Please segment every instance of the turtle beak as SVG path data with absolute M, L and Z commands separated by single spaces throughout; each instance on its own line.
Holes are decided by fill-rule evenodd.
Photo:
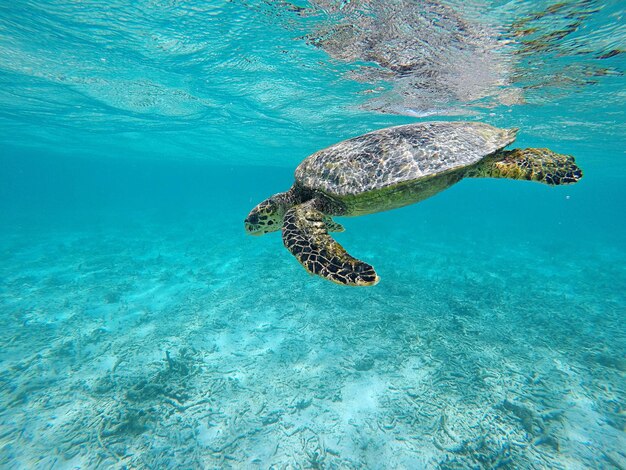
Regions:
M 252 217 L 256 217 L 258 223 L 258 216 L 255 215 L 253 216 L 245 219 L 244 224 L 245 229 L 246 233 L 250 235 L 259 236 L 263 234 L 263 230 L 259 230 L 258 224 L 252 223 L 251 219 Z
M 254 227 L 248 224 L 246 224 L 246 233 L 249 235 L 255 236 L 259 236 L 263 234 L 263 232 L 259 231 L 255 231 Z

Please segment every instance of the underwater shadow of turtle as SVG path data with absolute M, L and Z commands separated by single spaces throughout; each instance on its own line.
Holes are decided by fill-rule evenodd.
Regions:
M 283 244 L 308 272 L 342 285 L 369 286 L 377 284 L 380 279 L 372 266 L 353 257 L 328 234 L 333 231 L 343 231 L 343 227 L 332 220 L 332 216 L 357 216 L 389 210 L 422 201 L 446 189 L 466 177 L 501 178 L 535 181 L 554 186 L 577 183 L 583 176 L 573 157 L 538 148 L 502 150 L 516 139 L 517 129 L 500 129 L 483 123 L 434 121 L 386 128 L 340 142 L 309 156 L 296 168 L 294 184 L 289 191 L 272 196 L 255 207 L 244 221 L 246 230 L 250 235 L 260 235 L 282 229 Z

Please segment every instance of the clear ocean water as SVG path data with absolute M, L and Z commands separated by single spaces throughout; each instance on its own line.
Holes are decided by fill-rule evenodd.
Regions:
M 626 11 L 618 0 L 512 1 L 495 0 L 235 1 L 165 0 L 115 1 L 22 0 L 0 2 L 0 468 L 12 469 L 138 468 L 331 469 L 626 468 Z M 291 185 L 296 164 L 318 149 L 377 128 L 426 120 L 468 120 L 521 129 L 515 146 L 545 147 L 574 156 L 586 175 L 577 185 L 556 187 L 511 180 L 471 179 L 419 204 L 366 217 L 338 219 L 347 229 L 335 236 L 352 254 L 374 265 L 382 281 L 371 288 L 345 288 L 307 274 L 283 246 L 278 233 L 247 237 L 242 222 L 253 205 Z

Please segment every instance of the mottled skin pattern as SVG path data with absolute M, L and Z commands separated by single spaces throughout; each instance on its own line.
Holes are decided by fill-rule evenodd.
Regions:
M 284 215 L 283 238 L 286 247 L 310 273 L 319 275 L 340 284 L 359 285 L 371 285 L 378 282 L 378 278 L 372 266 L 350 256 L 343 247 L 329 236 L 324 214 L 318 208 L 319 200 L 313 199 L 291 209 Z
M 501 151 L 481 162 L 476 168 L 466 171 L 465 177 L 480 177 L 503 178 L 536 181 L 551 185 L 575 184 L 582 176 L 582 171 L 576 164 L 572 156 L 562 155 L 545 148 L 528 148 L 526 149 L 516 149 L 509 151 Z
M 506 130 L 480 123 L 464 122 L 427 122 L 384 129 L 341 142 L 311 155 L 298 166 L 295 173 L 296 181 L 289 191 L 272 196 L 255 207 L 244 221 L 249 234 L 258 235 L 282 229 L 284 245 L 309 272 L 340 284 L 361 286 L 377 284 L 379 278 L 372 266 L 349 255 L 344 248 L 329 236 L 329 231 L 343 231 L 343 227 L 332 220 L 331 216 L 354 216 L 388 210 L 421 201 L 451 186 L 465 177 L 494 177 L 536 181 L 551 185 L 576 183 L 583 175 L 571 156 L 561 155 L 546 149 L 529 149 L 501 150 L 515 139 L 516 129 Z

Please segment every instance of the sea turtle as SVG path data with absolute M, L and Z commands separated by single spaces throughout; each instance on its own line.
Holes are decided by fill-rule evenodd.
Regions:
M 343 141 L 310 155 L 295 169 L 295 184 L 286 192 L 276 194 L 256 206 L 245 220 L 246 233 L 260 235 L 281 229 L 284 245 L 308 271 L 340 284 L 364 286 L 377 284 L 379 278 L 372 266 L 349 255 L 339 243 L 329 236 L 328 232 L 344 230 L 342 226 L 332 220 L 331 216 L 356 216 L 388 210 L 421 201 L 451 186 L 465 177 L 505 178 L 536 181 L 551 185 L 576 183 L 583 175 L 572 157 L 537 148 L 502 150 L 515 140 L 517 129 L 501 129 L 479 122 L 452 122 L 434 121 L 385 128 Z

